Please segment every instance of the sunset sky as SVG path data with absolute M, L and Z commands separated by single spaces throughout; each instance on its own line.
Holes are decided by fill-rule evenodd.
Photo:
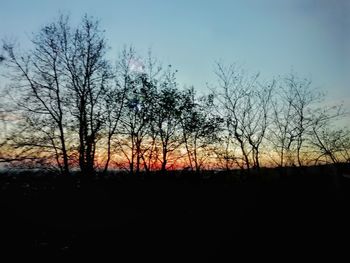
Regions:
M 299 76 L 311 78 L 315 86 L 327 92 L 330 100 L 343 101 L 350 109 L 350 0 L 274 0 L 260 1 L 246 0 L 236 1 L 164 0 L 145 1 L 71 0 L 30 0 L 0 0 L 0 39 L 17 39 L 24 50 L 28 45 L 28 39 L 32 32 L 37 32 L 40 27 L 53 20 L 62 12 L 70 14 L 73 22 L 77 22 L 85 12 L 101 20 L 101 25 L 106 31 L 106 36 L 111 46 L 111 57 L 116 58 L 123 45 L 132 45 L 143 55 L 150 48 L 164 65 L 171 64 L 179 70 L 178 79 L 181 85 L 194 85 L 197 90 L 205 90 L 206 83 L 215 84 L 213 69 L 214 62 L 219 60 L 228 63 L 236 63 L 252 73 L 259 71 L 265 79 L 295 71 Z

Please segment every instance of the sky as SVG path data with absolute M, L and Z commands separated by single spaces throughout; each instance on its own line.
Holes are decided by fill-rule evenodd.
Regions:
M 178 79 L 181 85 L 194 85 L 197 90 L 204 91 L 207 83 L 215 85 L 214 65 L 217 60 L 228 64 L 235 63 L 252 74 L 258 72 L 267 80 L 277 76 L 295 72 L 301 77 L 311 78 L 314 86 L 327 93 L 329 101 L 343 102 L 350 110 L 350 1 L 346 0 L 229 0 L 161 0 L 137 1 L 101 0 L 97 1 L 87 0 L 0 0 L 0 39 L 16 39 L 24 50 L 27 46 L 32 32 L 36 32 L 44 25 L 55 20 L 61 12 L 70 14 L 72 22 L 77 22 L 86 13 L 100 19 L 102 28 L 106 30 L 106 36 L 111 47 L 110 57 L 115 58 L 124 45 L 132 45 L 143 55 L 149 48 L 164 65 L 172 64 L 178 71 Z

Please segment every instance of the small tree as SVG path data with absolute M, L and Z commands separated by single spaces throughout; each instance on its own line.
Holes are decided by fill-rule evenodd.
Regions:
M 149 150 L 149 145 L 146 145 L 146 141 L 147 137 L 150 132 L 150 127 L 153 117 L 153 110 L 155 102 L 156 87 L 154 80 L 146 73 L 144 64 L 141 59 L 136 57 L 136 53 L 130 59 L 131 64 L 128 64 L 129 72 L 125 79 L 125 84 L 127 87 L 125 97 L 125 106 L 120 118 L 120 126 L 117 131 L 119 136 L 115 141 L 116 146 L 117 148 L 127 160 L 130 172 L 133 173 L 135 170 L 137 174 L 141 170 L 141 166 L 144 159 L 145 152 Z
M 181 115 L 183 110 L 185 110 L 182 104 L 182 94 L 178 89 L 175 74 L 177 73 L 171 70 L 171 66 L 169 66 L 160 83 L 160 86 L 156 96 L 154 112 L 153 114 L 154 120 L 154 126 L 158 135 L 161 148 L 161 171 L 165 171 L 168 163 L 169 154 L 179 148 L 182 143 L 182 138 L 180 130 Z
M 315 138 L 310 135 L 315 134 L 315 129 L 318 130 L 329 122 L 342 115 L 339 107 L 333 108 L 328 108 L 324 105 L 325 99 L 324 95 L 319 92 L 311 86 L 311 81 L 307 79 L 300 79 L 294 74 L 290 74 L 289 76 L 282 78 L 279 84 L 279 88 L 274 96 L 273 107 L 272 125 L 269 134 L 269 139 L 279 157 L 278 166 L 295 165 L 302 166 L 308 162 L 307 157 L 314 146 Z
M 214 90 L 215 97 L 219 105 L 219 112 L 225 121 L 228 132 L 235 140 L 239 146 L 243 159 L 244 165 L 239 165 L 242 167 L 244 166 L 248 169 L 252 167 L 260 168 L 260 147 L 265 135 L 268 125 L 271 97 L 272 91 L 274 84 L 263 85 L 258 81 L 259 73 L 250 78 L 244 77 L 243 72 L 238 71 L 234 65 L 226 66 L 218 63 L 215 71 L 218 78 L 219 89 Z
M 312 143 L 316 148 L 319 153 L 315 160 L 315 164 L 323 160 L 326 164 L 329 161 L 334 164 L 337 164 L 343 162 L 350 162 L 350 151 L 349 153 L 350 145 L 350 131 L 342 129 L 335 130 L 331 130 L 328 128 L 317 130 L 316 128 L 313 130 Z
M 209 157 L 213 157 L 214 152 L 213 149 L 214 145 L 218 142 L 221 129 L 221 124 L 223 120 L 218 116 L 214 114 L 213 95 L 205 96 L 196 99 L 194 88 L 183 91 L 184 109 L 182 112 L 182 117 L 181 122 L 182 126 L 183 138 L 188 159 L 191 169 L 194 170 L 199 171 Z

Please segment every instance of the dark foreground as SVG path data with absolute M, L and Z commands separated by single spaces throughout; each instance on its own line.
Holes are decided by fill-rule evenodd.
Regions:
M 55 258 L 96 259 L 123 259 L 119 262 L 230 262 L 238 257 L 264 256 L 283 251 L 282 260 L 304 252 L 321 254 L 328 253 L 333 245 L 337 246 L 337 253 L 349 250 L 350 230 L 349 202 L 350 190 L 350 179 L 341 177 L 338 186 L 334 185 L 333 178 L 329 170 L 295 170 L 291 173 L 280 174 L 275 171 L 264 171 L 260 174 L 250 175 L 241 182 L 238 175 L 214 172 L 199 175 L 178 172 L 165 175 L 144 175 L 136 177 L 120 174 L 96 178 L 87 178 L 76 176 L 65 178 L 57 176 L 27 173 L 18 175 L 12 174 L 5 174 L 0 177 L 0 206 L 1 240 L 0 253 L 14 258 L 19 257 L 40 257 L 50 262 Z

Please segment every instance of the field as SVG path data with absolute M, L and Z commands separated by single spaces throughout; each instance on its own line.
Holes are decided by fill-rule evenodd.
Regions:
M 332 244 L 347 245 L 349 238 L 349 222 L 350 179 L 341 176 L 335 185 L 331 167 L 292 168 L 282 173 L 278 169 L 263 170 L 258 173 L 243 176 L 236 172 L 204 172 L 199 174 L 178 171 L 165 174 L 142 174 L 133 176 L 121 173 L 86 178 L 77 174 L 69 177 L 63 177 L 41 172 L 3 173 L 0 178 L 1 244 L 0 250 L 7 253 L 12 257 L 42 257 L 48 260 L 55 258 L 101 258 L 125 259 L 120 262 L 143 262 L 147 260 L 163 262 L 230 262 L 238 256 L 250 257 L 259 252 L 259 256 L 273 254 L 277 251 L 290 252 L 283 256 L 303 251 L 311 251 L 311 244 L 318 244 L 317 254 L 326 253 L 323 249 Z

